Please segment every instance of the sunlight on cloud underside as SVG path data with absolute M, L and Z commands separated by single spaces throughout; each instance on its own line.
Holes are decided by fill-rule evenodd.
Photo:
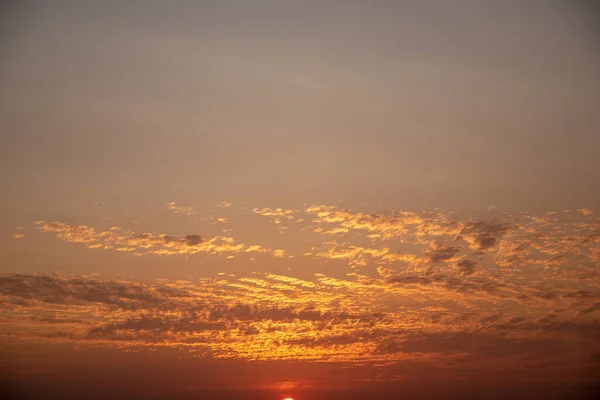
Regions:
M 78 276 L 12 274 L 0 278 L 2 333 L 3 338 L 76 343 L 80 346 L 104 346 L 132 350 L 175 348 L 197 357 L 261 360 L 300 360 L 379 363 L 406 360 L 438 364 L 493 363 L 525 366 L 540 361 L 550 353 L 566 364 L 579 362 L 594 344 L 599 325 L 600 299 L 599 259 L 600 227 L 590 210 L 552 212 L 537 217 L 527 213 L 494 217 L 461 219 L 442 211 L 420 213 L 396 212 L 385 214 L 360 213 L 328 206 L 310 206 L 303 210 L 256 208 L 249 212 L 259 218 L 265 215 L 274 226 L 290 223 L 290 231 L 313 239 L 312 246 L 297 254 L 285 248 L 244 243 L 225 236 L 206 237 L 195 234 L 180 236 L 132 232 L 116 227 L 100 232 L 90 226 L 37 221 L 39 232 L 53 234 L 62 241 L 81 244 L 88 248 L 130 252 L 136 255 L 225 255 L 262 252 L 276 259 L 293 257 L 313 272 L 310 279 L 259 271 L 240 277 L 225 273 L 192 281 L 159 280 L 149 283 Z M 328 265 L 346 265 L 346 276 L 327 272 Z M 559 357 L 558 353 L 568 342 L 572 349 Z M 343 235 L 344 241 L 331 240 L 336 235 Z

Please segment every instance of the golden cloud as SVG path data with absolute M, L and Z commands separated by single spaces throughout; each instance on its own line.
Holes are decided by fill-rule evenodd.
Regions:
M 182 236 L 132 232 L 115 227 L 99 232 L 92 226 L 40 221 L 37 229 L 70 243 L 78 243 L 92 249 L 110 249 L 139 255 L 222 254 L 229 258 L 243 253 L 268 253 L 276 259 L 293 257 L 308 270 L 321 261 L 311 278 L 262 272 L 240 278 L 226 273 L 194 282 L 162 280 L 152 283 L 47 275 L 8 275 L 0 278 L 0 310 L 2 314 L 0 336 L 30 340 L 57 341 L 121 348 L 152 349 L 160 347 L 178 348 L 199 357 L 263 360 L 308 360 L 353 363 L 368 362 L 383 366 L 403 360 L 454 365 L 462 363 L 511 363 L 521 367 L 551 358 L 554 362 L 577 363 L 598 350 L 600 299 L 600 226 L 587 212 L 507 215 L 488 218 L 462 218 L 441 211 L 420 213 L 392 212 L 384 214 L 362 213 L 319 204 L 300 211 L 284 208 L 254 208 L 251 213 L 268 217 L 275 225 L 292 220 L 299 236 L 310 239 L 310 248 L 303 249 L 247 244 L 227 236 L 203 237 L 194 233 Z M 330 239 L 343 233 L 344 242 Z M 300 214 L 309 214 L 307 222 Z

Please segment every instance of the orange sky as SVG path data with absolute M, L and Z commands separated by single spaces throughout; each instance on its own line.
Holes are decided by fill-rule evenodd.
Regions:
M 427 398 L 448 397 L 583 398 L 600 378 L 600 184 L 598 174 L 600 87 L 595 29 L 584 8 L 554 2 L 480 1 L 385 2 L 254 2 L 57 2 L 8 7 L 0 47 L 0 195 L 0 394 L 20 398 L 135 398 L 228 399 Z

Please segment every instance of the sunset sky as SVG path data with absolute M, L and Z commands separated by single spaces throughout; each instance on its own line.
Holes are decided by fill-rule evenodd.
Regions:
M 316 399 L 560 398 L 583 399 L 600 379 L 600 56 L 597 10 L 587 1 L 518 0 L 373 0 L 55 1 L 6 2 L 0 16 L 0 397 L 20 399 Z

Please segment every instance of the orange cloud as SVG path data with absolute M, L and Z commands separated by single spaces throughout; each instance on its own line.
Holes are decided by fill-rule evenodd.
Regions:
M 177 206 L 175 202 L 168 202 L 167 205 L 170 211 L 178 214 L 193 215 L 197 214 L 196 208 L 192 207 Z
M 319 275 L 312 281 L 271 274 L 257 274 L 256 278 L 237 278 L 222 276 L 212 279 L 205 278 L 197 282 L 160 280 L 154 283 L 99 279 L 85 276 L 17 275 L 0 276 L 0 337 L 53 342 L 75 342 L 80 345 L 138 349 L 175 348 L 199 357 L 263 360 L 308 360 L 355 363 L 360 361 L 382 364 L 409 360 L 427 363 L 456 362 L 463 359 L 469 362 L 502 363 L 510 356 L 514 363 L 523 365 L 551 357 L 562 362 L 576 363 L 596 348 L 598 321 L 591 312 L 600 300 L 600 292 L 567 289 L 554 293 L 555 310 L 549 314 L 544 309 L 549 292 L 541 293 L 542 287 L 523 287 L 521 293 L 539 294 L 523 301 L 515 296 L 503 298 L 506 304 L 518 300 L 529 308 L 527 312 L 498 308 L 491 312 L 477 307 L 477 296 L 468 296 L 469 291 L 493 292 L 494 288 L 481 282 L 477 288 L 472 281 L 454 281 L 450 278 L 397 278 L 364 283 Z M 417 299 L 421 288 L 438 285 L 439 295 L 410 306 L 403 299 Z M 448 303 L 452 291 L 464 298 L 472 307 L 470 312 L 454 310 Z M 568 342 L 571 350 L 561 354 Z
M 54 233 L 59 239 L 74 243 L 81 243 L 92 249 L 100 248 L 107 249 L 114 249 L 118 251 L 130 251 L 137 255 L 188 255 L 200 253 L 216 254 L 250 252 L 267 253 L 272 252 L 275 257 L 283 257 L 286 253 L 282 250 L 270 250 L 258 245 L 250 245 L 236 242 L 233 238 L 224 236 L 217 236 L 205 239 L 195 234 L 188 234 L 182 237 L 177 237 L 165 234 L 138 233 L 125 231 L 117 227 L 112 227 L 109 231 L 96 232 L 94 228 L 86 225 L 74 225 L 58 222 L 45 223 L 41 221 L 37 223 L 42 232 Z
M 263 272 L 239 277 L 226 273 L 192 282 L 163 280 L 151 283 L 42 275 L 10 275 L 0 278 L 1 336 L 31 340 L 76 342 L 82 345 L 140 349 L 177 348 L 199 357 L 259 360 L 297 360 L 376 364 L 383 367 L 402 361 L 456 365 L 494 364 L 522 368 L 546 363 L 548 359 L 568 365 L 580 363 L 594 351 L 600 351 L 596 343 L 600 305 L 600 225 L 583 213 L 561 213 L 504 215 L 497 218 L 462 218 L 442 212 L 371 214 L 354 212 L 329 206 L 312 206 L 303 211 L 313 217 L 311 229 L 299 224 L 298 211 L 282 208 L 253 209 L 254 214 L 270 217 L 274 223 L 294 220 L 298 235 L 311 244 L 293 260 L 303 266 L 303 278 Z M 268 253 L 276 259 L 296 256 L 289 248 L 245 243 L 226 236 L 204 237 L 194 234 L 180 236 L 126 231 L 116 227 L 101 232 L 90 226 L 39 222 L 39 231 L 55 234 L 58 239 L 92 248 L 111 249 L 140 255 L 221 254 L 228 258 L 244 253 Z M 345 233 L 344 242 L 331 241 L 331 235 Z M 235 217 L 228 220 L 235 227 Z

